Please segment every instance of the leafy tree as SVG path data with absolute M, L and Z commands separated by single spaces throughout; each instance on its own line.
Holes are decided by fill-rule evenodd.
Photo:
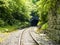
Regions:
M 17 19 L 19 23 L 19 21 L 22 22 L 29 22 L 29 21 L 31 17 L 30 15 L 33 8 L 32 4 L 33 6 L 33 3 L 29 0 L 0 0 L 0 17 L 5 23 L 10 25 L 14 25 L 14 24 L 16 21 Z
M 38 24 L 38 26 L 39 24 L 41 28 L 43 24 L 44 25 L 46 22 L 47 24 L 48 18 L 47 17 L 50 6 L 50 2 L 49 4 L 48 1 L 44 0 L 41 0 L 36 3 L 37 8 L 37 12 L 40 20 Z
M 12 0 L 8 0 L 4 1 L 6 0 L 1 0 L 0 3 L 1 1 L 0 8 L 0 18 L 6 22 L 7 23 L 11 25 L 12 23 L 13 25 L 13 20 L 14 20 L 12 15 L 11 15 L 14 10 L 14 7 L 12 7 L 14 3 Z

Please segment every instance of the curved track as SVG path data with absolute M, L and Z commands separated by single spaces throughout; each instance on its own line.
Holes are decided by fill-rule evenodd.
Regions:
M 53 45 L 53 43 L 49 40 L 45 34 L 42 34 L 44 33 L 37 35 L 39 34 L 34 34 L 36 33 L 32 30 L 36 30 L 38 28 L 36 27 L 31 27 L 27 28 L 13 32 L 10 33 L 6 39 L 2 42 L 0 42 L 0 45 Z M 31 30 L 31 31 L 30 32 L 30 30 Z M 1 34 L 0 33 L 0 35 L 1 35 Z M 2 37 L 3 37 L 3 36 L 2 35 Z
M 22 45 L 22 43 L 24 43 L 24 45 L 29 45 L 29 44 L 32 45 L 33 44 L 36 45 L 36 41 L 34 41 L 34 39 L 31 37 L 31 35 L 30 35 L 28 30 L 31 30 L 37 27 L 29 27 L 29 28 L 25 28 L 26 29 L 19 30 L 14 32 L 11 32 L 8 36 L 3 42 L 0 42 L 0 45 Z M 25 40 L 22 42 L 22 39 Z M 26 40 L 26 42 L 24 42 Z M 29 44 L 27 44 L 28 42 Z M 25 43 L 26 43 L 26 44 Z M 31 43 L 31 44 L 30 44 Z

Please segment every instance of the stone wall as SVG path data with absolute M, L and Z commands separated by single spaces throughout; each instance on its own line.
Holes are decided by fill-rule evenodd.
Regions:
M 60 4 L 59 4 L 56 11 L 56 14 L 53 14 L 55 11 L 49 13 L 48 16 L 48 20 L 49 18 L 48 23 L 49 27 L 48 27 L 47 31 L 46 31 L 48 36 L 55 42 L 60 44 L 60 12 L 58 13 L 59 8 L 58 10 L 59 7 L 60 9 Z

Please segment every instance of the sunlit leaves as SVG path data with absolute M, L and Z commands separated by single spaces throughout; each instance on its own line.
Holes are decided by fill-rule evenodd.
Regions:
M 56 3 L 57 0 L 52 1 L 54 0 L 41 0 L 36 3 L 37 5 L 37 10 L 40 17 L 40 20 L 46 21 L 44 20 L 42 19 L 47 16 L 49 11 L 53 8 L 55 8 L 57 1 Z

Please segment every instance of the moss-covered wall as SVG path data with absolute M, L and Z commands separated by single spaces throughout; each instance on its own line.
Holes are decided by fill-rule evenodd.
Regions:
M 55 42 L 60 44 L 60 3 L 59 1 L 56 8 L 51 10 L 51 11 L 49 11 L 48 17 L 49 21 L 48 19 L 48 24 L 49 26 L 47 30 L 47 34 L 51 39 L 55 41 Z M 54 11 L 52 11 L 52 10 L 53 10 Z

